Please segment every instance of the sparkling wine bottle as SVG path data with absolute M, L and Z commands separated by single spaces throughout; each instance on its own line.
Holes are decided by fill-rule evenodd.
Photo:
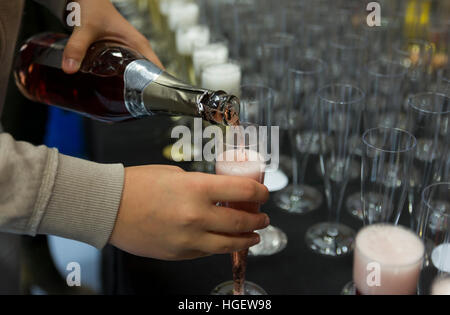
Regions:
M 159 68 L 135 51 L 121 44 L 107 41 L 96 42 L 89 49 L 79 71 L 71 75 L 64 73 L 61 68 L 63 52 L 68 39 L 66 34 L 45 33 L 33 37 L 21 46 L 14 70 L 16 84 L 24 95 L 31 100 L 67 109 L 100 121 L 113 122 L 125 121 L 146 116 L 164 114 L 168 115 L 200 117 L 209 122 L 226 125 L 238 125 L 239 101 L 237 97 L 218 91 L 197 88 L 182 82 Z

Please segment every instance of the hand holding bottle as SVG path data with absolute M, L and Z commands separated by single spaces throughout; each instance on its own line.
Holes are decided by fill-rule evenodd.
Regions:
M 252 179 L 199 173 L 186 173 L 178 167 L 156 165 L 126 168 L 123 194 L 116 222 L 110 241 L 114 246 L 136 255 L 166 260 L 174 260 L 191 259 L 212 254 L 229 253 L 251 247 L 259 242 L 259 236 L 252 231 L 264 228 L 269 224 L 268 215 L 261 213 L 253 213 L 217 206 L 217 201 L 241 202 L 239 201 L 265 202 L 269 195 L 267 188 Z
M 149 41 L 130 24 L 114 7 L 109 0 L 77 0 L 81 8 L 81 26 L 75 27 L 64 52 L 64 56 L 62 64 L 62 68 L 66 73 L 71 74 L 78 71 L 86 53 L 88 48 L 96 41 L 105 40 L 113 41 L 123 44 L 136 50 L 160 68 L 164 68 L 159 59 L 151 48 Z

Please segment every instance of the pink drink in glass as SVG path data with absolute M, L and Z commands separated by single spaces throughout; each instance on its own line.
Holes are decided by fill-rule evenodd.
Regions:
M 216 174 L 220 175 L 237 176 L 250 178 L 260 183 L 264 183 L 264 176 L 265 164 L 261 157 L 256 151 L 244 149 L 233 149 L 224 152 L 216 162 Z M 235 295 L 244 295 L 245 274 L 247 262 L 248 249 L 246 249 L 241 251 L 232 253 L 232 266 L 234 286 L 233 293 Z M 260 204 L 255 202 L 222 202 L 221 205 L 227 207 L 254 213 L 259 211 Z
M 354 282 L 357 290 L 357 294 L 370 295 L 409 295 L 417 293 L 417 285 L 422 265 L 424 253 L 424 245 L 418 236 L 411 231 L 403 227 L 386 224 L 374 224 L 363 228 L 358 234 L 356 238 L 355 245 L 353 275 Z

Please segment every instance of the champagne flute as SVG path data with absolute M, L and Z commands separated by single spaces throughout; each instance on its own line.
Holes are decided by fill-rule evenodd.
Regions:
M 424 241 L 426 248 L 426 258 L 421 276 L 419 287 L 419 294 L 426 294 L 430 293 L 431 286 L 434 279 L 439 279 L 443 277 L 450 276 L 450 182 L 442 182 L 432 184 L 426 187 L 422 192 L 421 208 L 419 222 L 418 234 Z
M 366 106 L 363 112 L 363 125 L 366 130 L 379 127 L 397 127 L 402 129 L 406 129 L 406 117 L 401 111 L 401 106 L 403 99 L 403 86 L 406 70 L 400 63 L 384 58 L 371 62 L 367 67 L 367 74 L 365 82 L 365 89 L 367 97 Z M 363 219 L 361 199 L 361 192 L 359 191 L 350 195 L 346 201 L 346 207 L 348 212 L 358 218 Z M 358 136 L 356 140 L 359 147 L 361 140 Z M 356 150 L 355 155 L 361 155 L 361 150 Z
M 281 178 L 278 169 L 279 141 L 277 136 L 272 137 L 272 133 L 273 119 L 272 115 L 274 99 L 274 91 L 268 87 L 263 85 L 246 85 L 241 86 L 240 123 L 255 123 L 260 126 L 267 127 L 267 141 L 272 163 L 266 167 L 264 184 L 268 187 L 269 191 L 281 185 L 285 184 L 286 178 Z M 250 248 L 249 253 L 254 256 L 266 256 L 275 254 L 281 251 L 286 247 L 288 240 L 286 234 L 279 228 L 270 225 L 264 229 L 257 231 L 260 236 L 260 243 Z
M 408 99 L 413 95 L 422 92 L 427 91 L 430 83 L 430 71 L 433 54 L 433 46 L 427 41 L 416 39 L 403 39 L 395 42 L 393 49 L 393 59 L 398 61 L 407 69 L 406 80 L 406 91 L 408 91 L 409 95 L 405 95 L 406 97 L 404 105 L 406 110 L 408 107 Z
M 293 172 L 292 176 L 293 180 L 292 184 L 277 193 L 274 200 L 278 207 L 289 212 L 301 214 L 309 212 L 318 208 L 322 202 L 322 195 L 318 190 L 305 184 L 305 175 L 309 157 L 312 153 L 318 155 L 320 150 L 320 138 L 317 123 L 317 107 L 315 103 L 317 90 L 321 87 L 324 80 L 325 65 L 320 59 L 310 58 L 300 58 L 288 69 L 288 86 L 286 100 L 288 102 L 287 115 L 289 135 L 292 151 L 292 168 Z
M 412 175 L 411 182 L 412 186 L 409 198 L 411 219 L 411 226 L 414 231 L 418 228 L 417 224 L 421 215 L 422 207 L 420 207 L 420 195 L 425 187 L 432 183 L 447 180 L 450 163 L 450 97 L 440 93 L 427 92 L 418 94 L 410 97 L 408 102 L 409 106 L 407 115 L 408 119 L 407 126 L 409 130 L 417 139 L 417 148 L 414 161 L 414 167 L 411 171 Z
M 262 76 L 265 84 L 274 90 L 275 94 L 274 115 L 275 125 L 280 126 L 280 139 L 285 139 L 288 131 L 287 112 L 286 99 L 283 94 L 286 90 L 287 79 L 286 74 L 295 56 L 294 53 L 296 41 L 295 37 L 291 34 L 287 33 L 272 33 L 262 39 L 262 65 L 261 63 Z M 289 169 L 292 163 L 289 156 L 280 155 L 281 169 Z M 290 143 L 285 143 L 281 142 L 279 147 L 290 148 Z M 285 166 L 286 163 L 290 166 Z
M 379 223 L 366 226 L 358 232 L 355 242 L 355 249 L 353 265 L 353 277 L 355 284 L 355 288 L 351 293 L 358 295 L 415 295 L 417 292 L 417 287 L 424 255 L 424 246 L 422 240 L 411 230 L 399 225 L 388 224 L 384 223 Z M 350 292 L 342 292 L 346 295 Z
M 264 183 L 265 163 L 265 157 L 259 153 L 263 146 L 267 145 L 266 140 L 259 135 L 259 126 L 250 124 L 242 123 L 241 125 L 228 128 L 223 145 L 223 149 L 216 145 L 216 174 L 232 176 L 236 176 L 252 178 L 260 183 Z M 245 280 L 245 273 L 247 265 L 248 248 L 231 254 L 233 275 L 233 280 L 219 284 L 212 292 L 213 295 L 264 295 L 268 294 L 262 288 L 255 284 Z M 253 202 L 228 202 L 224 201 L 220 204 L 226 207 L 252 212 L 259 211 L 260 204 Z
M 328 46 L 326 61 L 329 67 L 329 71 L 330 81 L 337 81 L 352 84 L 358 84 L 362 74 L 363 69 L 366 63 L 368 43 L 366 39 L 358 35 L 351 33 L 345 33 L 344 35 L 338 34 L 329 42 L 329 48 Z
M 318 110 L 320 137 L 320 158 L 322 171 L 324 175 L 324 180 L 329 216 L 328 222 L 318 223 L 307 230 L 305 238 L 308 247 L 315 252 L 330 256 L 339 256 L 347 254 L 352 251 L 355 233 L 351 228 L 339 223 L 341 209 L 345 192 L 349 177 L 349 169 L 354 148 L 348 145 L 350 138 L 359 135 L 361 116 L 365 100 L 365 94 L 360 88 L 347 84 L 332 84 L 321 88 L 318 92 Z
M 363 136 L 361 183 L 362 188 L 360 197 L 365 225 L 384 223 L 389 223 L 397 225 L 409 190 L 409 175 L 416 146 L 416 138 L 410 133 L 404 130 L 394 128 L 378 127 L 366 131 Z M 355 250 L 355 264 L 354 281 L 359 283 L 359 290 L 364 290 L 364 293 L 383 292 L 366 286 L 361 278 L 366 273 L 361 270 L 361 262 L 367 260 L 360 251 L 367 252 L 370 248 Z M 413 266 L 418 267 L 417 260 L 412 259 L 413 265 L 406 264 L 405 266 L 398 265 L 394 269 L 407 276 L 409 280 L 418 282 L 408 274 L 409 267 Z M 343 289 L 342 294 L 349 295 L 355 293 L 354 282 L 349 282 Z M 394 254 L 389 264 L 396 263 Z M 392 274 L 387 277 L 394 277 Z
M 410 133 L 404 130 L 395 128 L 378 127 L 366 131 L 363 136 L 363 151 L 361 185 L 362 189 L 361 196 L 365 224 L 384 223 L 388 222 L 397 224 L 401 214 L 408 193 L 410 180 L 410 171 L 417 143 L 416 138 Z

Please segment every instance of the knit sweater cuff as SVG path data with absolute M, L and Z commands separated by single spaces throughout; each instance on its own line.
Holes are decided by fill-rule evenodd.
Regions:
M 72 239 L 87 243 L 100 249 L 105 246 L 109 239 L 114 226 L 121 198 L 124 179 L 124 169 L 122 164 L 99 164 L 67 156 L 60 154 L 57 171 L 52 193 L 38 230 L 38 234 L 50 234 Z

